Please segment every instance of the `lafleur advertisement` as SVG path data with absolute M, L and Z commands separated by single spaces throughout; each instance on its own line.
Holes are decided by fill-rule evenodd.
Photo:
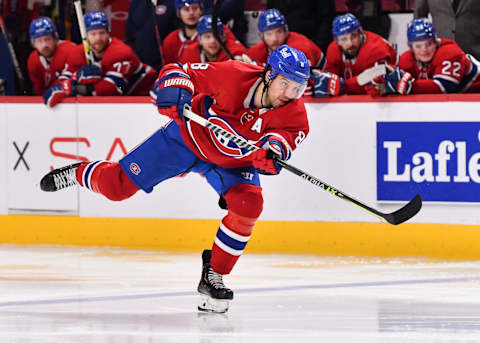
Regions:
M 480 202 L 480 122 L 377 122 L 377 201 L 395 201 L 408 200 L 414 195 L 419 193 L 424 201 L 453 202 Z

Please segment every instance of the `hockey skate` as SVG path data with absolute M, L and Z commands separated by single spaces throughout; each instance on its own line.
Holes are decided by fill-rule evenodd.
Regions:
M 79 184 L 76 179 L 76 171 L 79 166 L 88 162 L 80 162 L 71 165 L 56 169 L 50 172 L 43 177 L 40 182 L 40 187 L 43 191 L 50 192 L 54 192 L 59 190 L 65 188 Z
M 197 289 L 201 298 L 198 306 L 198 310 L 206 312 L 223 313 L 228 312 L 229 301 L 233 299 L 233 290 L 226 288 L 223 282 L 222 275 L 215 272 L 210 266 L 211 250 L 204 250 L 202 254 L 203 267 L 201 279 Z

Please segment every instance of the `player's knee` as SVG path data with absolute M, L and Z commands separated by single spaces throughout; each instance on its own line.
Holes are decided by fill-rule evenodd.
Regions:
M 241 216 L 249 218 L 257 219 L 260 215 L 263 209 L 263 199 L 260 186 L 250 185 L 245 184 L 241 184 L 233 187 L 228 190 L 224 197 L 227 203 L 228 210 L 233 212 Z
M 120 163 L 114 162 L 116 163 L 111 163 L 102 170 L 97 186 L 99 193 L 101 193 L 110 200 L 115 201 L 121 201 L 129 198 L 138 191 L 138 187 L 134 185 L 127 175 L 122 169 L 119 164 Z

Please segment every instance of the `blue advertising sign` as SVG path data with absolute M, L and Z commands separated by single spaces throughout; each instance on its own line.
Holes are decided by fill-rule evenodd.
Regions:
M 377 200 L 397 201 L 410 200 L 415 194 L 419 193 L 424 201 L 455 202 L 480 202 L 480 122 L 377 122 Z

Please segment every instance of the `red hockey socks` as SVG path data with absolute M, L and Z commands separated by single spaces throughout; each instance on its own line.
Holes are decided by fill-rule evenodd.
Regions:
M 217 232 L 212 249 L 212 256 L 210 264 L 214 271 L 221 274 L 229 274 L 243 251 L 251 235 L 255 223 L 263 208 L 263 199 L 261 193 L 261 187 L 257 186 L 241 184 L 233 187 L 224 195 L 228 209 L 228 214 L 223 219 Z
M 80 166 L 76 171 L 76 178 L 79 183 L 86 188 L 95 192 L 102 194 L 109 199 L 115 201 L 119 201 L 127 199 L 137 192 L 139 189 L 122 170 L 118 162 L 99 161 L 95 161 Z

